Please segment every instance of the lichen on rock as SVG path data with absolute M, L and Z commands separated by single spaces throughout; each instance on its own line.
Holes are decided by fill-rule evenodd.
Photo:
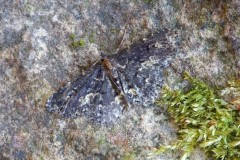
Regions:
M 64 119 L 48 113 L 45 107 L 48 97 L 75 77 L 85 74 L 92 64 L 101 59 L 101 53 L 112 55 L 138 42 L 150 35 L 164 28 L 174 31 L 178 37 L 172 38 L 167 34 L 168 42 L 176 41 L 174 48 L 181 48 L 164 72 L 163 82 L 174 88 L 182 87 L 178 85 L 181 78 L 182 71 L 187 70 L 194 76 L 216 86 L 224 85 L 229 78 L 238 77 L 240 68 L 239 40 L 239 15 L 240 2 L 236 1 L 184 1 L 158 0 L 144 1 L 117 0 L 99 1 L 94 0 L 88 1 L 78 1 L 70 0 L 66 1 L 46 0 L 40 1 L 33 0 L 29 1 L 0 1 L 0 9 L 0 131 L 0 159 L 111 159 L 131 158 L 140 159 L 146 159 L 147 153 L 177 137 L 173 128 L 167 117 L 166 110 L 153 107 L 145 107 L 141 106 L 131 107 L 122 115 L 119 123 L 108 127 L 89 123 L 86 117 L 81 117 L 73 119 Z M 73 33 L 77 39 L 85 42 L 85 46 L 72 49 L 69 45 L 73 42 L 68 36 Z M 153 159 L 177 159 L 177 152 L 156 157 Z M 143 67 L 151 67 L 150 60 L 144 62 Z M 135 90 L 128 90 L 130 95 Z

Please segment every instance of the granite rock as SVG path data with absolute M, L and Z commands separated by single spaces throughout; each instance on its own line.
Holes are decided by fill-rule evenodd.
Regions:
M 176 138 L 174 126 L 169 122 L 167 114 L 163 108 L 151 107 L 147 108 L 139 106 L 133 107 L 123 114 L 119 123 L 111 126 L 103 126 L 90 123 L 83 117 L 72 119 L 59 118 L 47 112 L 45 105 L 51 94 L 72 79 L 80 74 L 84 74 L 92 64 L 101 59 L 103 55 L 113 55 L 135 43 L 139 43 L 146 37 L 164 28 L 174 31 L 177 36 L 176 40 L 180 49 L 176 57 L 171 60 L 171 65 L 165 71 L 164 82 L 174 88 L 182 87 L 181 78 L 182 72 L 186 70 L 196 77 L 200 78 L 212 85 L 220 86 L 225 84 L 228 79 L 239 77 L 240 63 L 240 18 L 240 1 L 207 1 L 199 0 L 191 1 L 153 0 L 121 0 L 98 1 L 94 0 L 88 1 L 65 0 L 61 1 L 54 0 L 30 1 L 21 0 L 13 1 L 1 0 L 0 5 L 0 118 L 0 159 L 109 159 L 145 159 L 153 149 L 170 142 Z M 178 152 L 152 157 L 152 159 L 178 159 Z M 200 151 L 196 151 L 192 159 L 206 159 Z M 79 45 L 72 44 L 79 41 L 84 42 Z M 74 39 L 70 37 L 74 34 Z

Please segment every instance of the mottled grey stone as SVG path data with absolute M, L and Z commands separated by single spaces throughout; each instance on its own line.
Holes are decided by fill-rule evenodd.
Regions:
M 7 28 L 3 30 L 3 38 L 4 40 L 2 44 L 4 45 L 2 46 L 0 46 L 2 49 L 5 45 L 7 47 L 11 47 L 12 45 L 16 45 L 22 42 L 23 42 L 22 37 L 22 32 L 24 31 L 18 31 L 18 32 L 14 30 L 11 29 L 11 28 Z
M 183 70 L 187 70 L 194 76 L 216 86 L 224 85 L 228 79 L 239 77 L 240 64 L 239 33 L 240 19 L 240 3 L 236 1 L 205 1 L 201 0 L 196 2 L 164 0 L 138 0 L 134 1 L 130 0 L 88 1 L 66 0 L 62 1 L 52 0 L 30 1 L 20 0 L 16 1 L 0 0 L 0 106 L 0 159 L 15 159 L 21 157 L 27 159 L 84 159 L 88 158 L 117 159 L 125 158 L 140 159 L 146 159 L 148 154 L 156 147 L 169 143 L 176 138 L 175 130 L 171 123 L 161 115 L 168 116 L 163 108 L 136 106 L 130 107 L 121 118 L 118 124 L 107 127 L 88 122 L 86 118 L 64 119 L 48 113 L 45 107 L 48 98 L 59 88 L 79 75 L 83 75 L 94 63 L 101 59 L 101 51 L 105 55 L 113 55 L 135 43 L 139 43 L 149 35 L 164 28 L 171 30 L 178 36 L 174 39 L 167 35 L 169 43 L 173 40 L 181 50 L 169 61 L 170 65 L 164 71 L 163 83 L 167 83 L 173 88 L 179 88 L 185 85 L 180 83 Z M 76 40 L 82 40 L 86 43 L 83 47 L 71 48 L 72 40 L 68 37 L 72 33 L 76 35 Z M 160 160 L 179 159 L 177 153 L 169 153 L 151 158 Z M 192 156 L 198 159 L 202 156 Z

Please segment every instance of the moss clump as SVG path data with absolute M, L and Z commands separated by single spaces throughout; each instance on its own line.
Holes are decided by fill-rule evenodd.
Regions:
M 79 41 L 75 41 L 71 43 L 72 47 L 75 48 L 80 47 L 84 47 L 85 45 L 85 41 L 83 40 L 77 40 Z
M 183 151 L 182 160 L 184 160 L 188 158 L 193 150 L 197 147 L 200 147 L 207 155 L 216 159 L 225 159 L 234 160 L 240 159 L 240 121 L 239 110 L 231 104 L 227 102 L 222 99 L 217 98 L 215 94 L 213 89 L 203 82 L 197 79 L 193 78 L 186 73 L 185 75 L 185 79 L 190 82 L 191 86 L 187 91 L 177 90 L 172 90 L 168 87 L 164 87 L 162 97 L 156 104 L 168 106 L 168 110 L 176 125 L 178 129 L 178 140 L 170 145 L 159 148 L 156 152 L 160 153 L 164 152 L 168 150 L 173 150 L 177 149 Z
M 95 43 L 95 39 L 94 36 L 95 38 L 94 32 L 92 32 L 89 37 L 89 42 L 91 43 Z
M 77 40 L 76 41 L 76 37 L 72 32 L 69 36 L 70 40 L 72 41 L 70 45 L 70 47 L 74 48 L 75 49 L 79 47 L 84 47 L 85 45 L 85 41 L 83 39 Z
M 69 37 L 73 42 L 75 40 L 75 36 L 72 32 L 69 36 Z
M 136 158 L 136 156 L 134 152 L 130 152 L 124 155 L 123 156 L 121 159 L 122 160 L 135 160 Z

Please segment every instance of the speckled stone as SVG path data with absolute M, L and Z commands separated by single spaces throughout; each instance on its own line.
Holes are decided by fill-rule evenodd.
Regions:
M 0 159 L 69 159 L 146 159 L 147 155 L 155 148 L 169 143 L 176 138 L 174 127 L 168 120 L 166 111 L 162 108 L 151 107 L 145 108 L 140 106 L 131 108 L 121 118 L 121 123 L 107 127 L 87 122 L 84 117 L 73 119 L 63 119 L 48 113 L 45 107 L 48 97 L 59 88 L 80 74 L 84 74 L 89 67 L 103 56 L 115 54 L 124 49 L 161 29 L 166 28 L 173 30 L 178 36 L 177 42 L 181 49 L 176 57 L 171 60 L 171 65 L 164 72 L 164 82 L 174 88 L 181 87 L 185 84 L 180 84 L 182 72 L 185 70 L 211 84 L 217 86 L 225 84 L 228 79 L 239 77 L 240 65 L 240 27 L 240 2 L 232 0 L 228 1 L 205 1 L 201 0 L 195 1 L 151 0 L 140 0 L 132 1 L 128 0 L 90 1 L 85 0 L 81 1 L 70 0 L 58 1 L 54 0 L 28 1 L 24 0 L 12 1 L 2 0 L 0 4 L 0 111 Z M 178 159 L 178 153 L 168 153 L 151 158 L 161 160 Z M 81 40 L 85 42 L 83 46 L 72 47 L 73 40 L 69 37 L 73 33 L 75 37 L 74 41 Z M 192 156 L 192 159 L 206 159 L 203 154 L 196 151 L 197 156 Z

